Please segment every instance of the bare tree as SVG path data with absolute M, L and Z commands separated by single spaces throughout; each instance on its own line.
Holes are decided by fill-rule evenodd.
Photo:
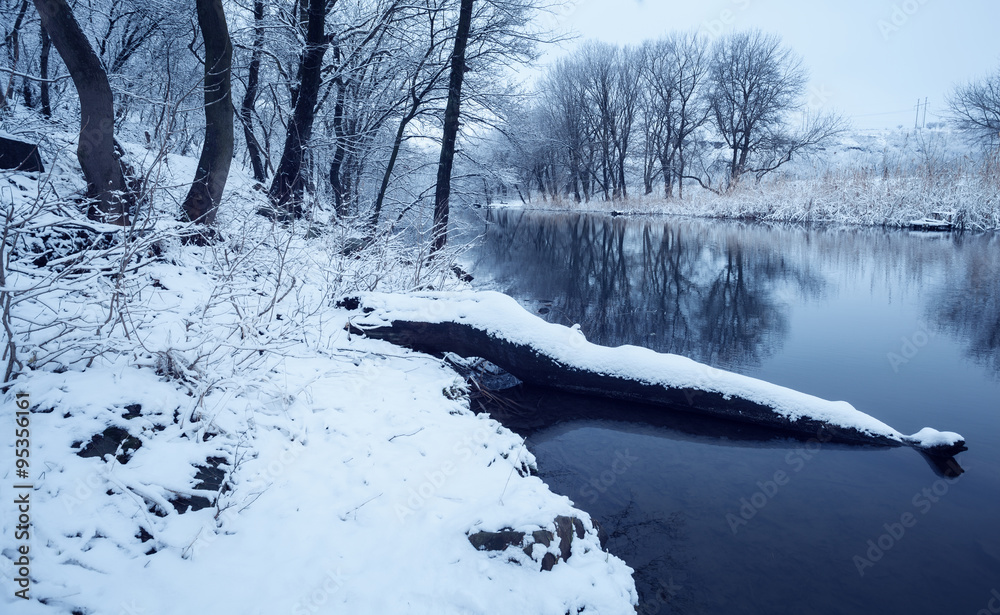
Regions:
M 39 86 L 40 90 L 41 111 L 44 117 L 48 119 L 52 117 L 52 112 L 49 82 L 49 62 L 51 46 L 51 40 L 44 26 L 40 26 L 40 35 L 41 45 L 39 62 L 40 80 Z
M 613 117 L 613 90 L 615 85 L 614 70 L 616 49 L 608 44 L 592 43 L 582 50 L 580 60 L 583 65 L 587 107 L 590 111 L 588 115 L 590 130 L 600 161 L 600 173 L 597 180 L 604 194 L 605 200 L 610 200 L 615 178 L 613 171 L 612 155 L 615 137 L 615 123 Z
M 765 176 L 793 159 L 793 156 L 810 153 L 835 137 L 843 133 L 847 125 L 846 121 L 838 114 L 830 113 L 811 114 L 801 130 L 792 130 L 786 125 L 768 130 L 760 145 L 753 167 L 746 169 L 758 182 Z
M 444 121 L 442 143 L 435 190 L 435 203 L 433 216 L 432 251 L 438 251 L 446 245 L 451 187 L 451 177 L 454 160 L 456 142 L 459 126 L 463 79 L 466 71 L 466 52 L 471 26 L 474 0 L 461 0 L 458 24 L 455 36 L 454 48 L 450 61 L 449 89 Z
M 21 0 L 14 23 L 11 28 L 6 34 L 3 43 L 6 48 L 11 69 L 15 71 L 19 68 L 19 63 L 22 49 L 21 36 L 25 18 L 29 4 L 28 0 Z M 0 89 L 0 107 L 6 106 L 8 100 L 12 97 L 14 93 L 16 75 L 13 71 L 9 76 L 5 92 Z
M 639 84 L 638 73 L 640 61 L 638 49 L 627 47 L 619 51 L 615 79 L 613 124 L 617 126 L 613 132 L 614 140 L 614 162 L 616 174 L 616 198 L 626 199 L 628 195 L 627 186 L 627 163 L 630 157 L 639 99 Z
M 707 123 L 710 113 L 707 93 L 710 59 L 707 41 L 694 33 L 675 33 L 657 41 L 643 45 L 641 78 L 643 94 L 643 112 L 646 143 L 644 160 L 644 181 L 647 195 L 652 191 L 652 181 L 656 175 L 662 175 L 666 198 L 673 197 L 673 186 L 677 185 L 679 197 L 683 198 L 683 180 L 686 169 L 686 150 L 693 135 Z
M 388 159 L 380 182 L 371 219 L 372 227 L 378 223 L 393 175 L 409 125 L 432 105 L 435 99 L 439 97 L 444 75 L 448 74 L 448 54 L 445 43 L 450 39 L 445 33 L 448 29 L 442 23 L 445 4 L 429 2 L 411 18 L 411 26 L 414 22 L 420 25 L 417 41 L 423 38 L 423 44 L 415 45 L 416 41 L 412 39 L 409 46 L 403 45 L 399 52 L 404 80 L 401 89 L 405 98 L 399 102 L 400 115 L 391 145 Z
M 992 148 L 1000 144 L 1000 68 L 987 77 L 969 82 L 956 88 L 948 100 L 952 118 L 957 127 L 978 142 L 987 147 Z
M 204 71 L 204 94 L 206 123 L 205 138 L 195 177 L 183 206 L 186 219 L 212 226 L 227 181 L 234 150 L 234 112 L 231 87 L 232 48 L 222 0 L 197 0 L 197 15 L 205 46 Z
M 580 62 L 562 60 L 553 66 L 542 81 L 540 91 L 540 103 L 531 113 L 532 124 L 521 129 L 518 139 L 531 141 L 529 160 L 531 171 L 544 195 L 546 174 L 558 177 L 561 169 L 565 169 L 565 186 L 576 202 L 589 201 L 594 174 L 594 144 L 589 133 L 587 95 Z M 553 197 L 559 192 L 558 179 L 552 190 Z
M 665 41 L 645 41 L 641 48 L 641 65 L 640 76 L 642 83 L 640 94 L 639 112 L 642 135 L 642 167 L 644 194 L 649 196 L 653 191 L 653 183 L 661 176 L 664 180 L 666 198 L 671 198 L 673 190 L 671 162 L 669 144 L 673 142 L 671 130 L 673 125 L 669 120 L 673 105 L 674 91 L 672 87 L 674 80 L 670 75 L 673 71 L 673 64 L 666 59 Z M 661 83 L 666 87 L 659 87 Z
M 807 78 L 800 59 L 780 41 L 780 37 L 754 30 L 732 34 L 722 38 L 716 44 L 713 53 L 711 109 L 716 129 L 726 144 L 730 153 L 728 164 L 728 186 L 733 187 L 744 174 L 752 170 L 760 153 L 770 147 L 778 145 L 781 141 L 776 135 L 785 124 L 788 113 L 800 108 Z
M 407 3 L 394 31 L 402 32 L 405 24 L 405 38 L 392 37 L 404 44 L 392 54 L 400 63 L 396 73 L 405 78 L 399 91 L 407 95 L 399 101 L 396 127 L 387 165 L 379 183 L 372 220 L 376 222 L 387 199 L 394 168 L 403 152 L 401 145 L 409 139 L 427 138 L 426 126 L 444 125 L 452 74 L 451 61 L 460 20 L 461 4 L 453 0 L 425 0 L 419 3 Z M 486 132 L 500 123 L 515 96 L 510 85 L 510 69 L 533 56 L 535 44 L 547 35 L 534 29 L 532 18 L 542 6 L 542 0 L 482 0 L 474 3 L 465 55 L 460 118 L 462 127 L 475 126 L 470 132 Z M 421 199 L 420 190 L 411 190 L 409 196 L 410 202 L 402 211 L 413 207 Z M 469 162 L 468 151 L 456 150 L 455 157 Z
M 675 76 L 676 82 L 676 125 L 674 137 L 677 158 L 676 171 L 678 179 L 678 197 L 683 199 L 683 181 L 687 173 L 687 162 L 686 157 L 692 137 L 707 123 L 711 111 L 706 91 L 710 65 L 710 60 L 707 42 L 694 33 L 673 36 L 674 59 L 677 65 Z
M 634 51 L 630 49 L 622 50 L 608 44 L 592 42 L 584 47 L 579 56 L 586 95 L 585 103 L 588 114 L 589 133 L 594 140 L 599 167 L 595 173 L 595 178 L 607 200 L 627 197 L 626 174 L 626 163 L 631 152 L 632 133 L 636 118 L 639 96 Z
M 259 92 L 260 73 L 264 43 L 265 30 L 264 28 L 265 6 L 264 0 L 254 0 L 253 8 L 254 24 L 251 58 L 249 63 L 245 91 L 240 110 L 239 117 L 242 123 L 248 156 L 250 160 L 255 180 L 259 182 L 265 181 L 266 176 L 261 147 L 254 132 L 253 123 L 253 112 Z
M 304 187 L 303 156 L 311 138 L 322 79 L 323 58 L 331 42 L 325 31 L 326 13 L 338 0 L 307 0 L 303 0 L 302 7 L 306 22 L 305 47 L 300 57 L 297 87 L 294 98 L 294 109 L 288 125 L 283 152 L 269 192 L 273 208 L 260 212 L 270 216 L 298 218 L 304 213 L 300 201 Z
M 152 9 L 145 3 L 134 0 L 111 0 L 105 5 L 91 8 L 91 26 L 95 28 L 96 51 L 109 75 L 117 75 L 123 72 L 128 63 L 144 44 L 149 42 L 158 29 L 164 15 Z M 95 23 L 99 19 L 101 24 Z
M 96 200 L 96 208 L 92 207 L 88 214 L 94 218 L 102 218 L 112 223 L 128 224 L 125 194 L 126 186 L 121 167 L 115 152 L 114 133 L 114 100 L 108 77 L 98 57 L 76 19 L 66 0 L 34 0 L 41 21 L 70 73 L 79 95 L 81 111 L 81 124 L 77 152 L 81 167 L 88 184 L 88 196 Z
M 329 176 L 335 199 L 335 210 L 340 217 L 347 213 L 347 201 L 349 197 L 349 188 L 343 177 L 344 162 L 347 156 L 349 136 L 345 127 L 345 115 L 350 78 L 345 78 L 343 72 L 339 71 L 334 80 L 336 91 L 332 125 L 335 143 L 335 147 L 330 166 Z M 339 61 L 341 57 L 340 45 L 334 44 L 334 56 Z
M 423 23 L 421 14 L 427 11 L 434 13 L 437 9 L 430 2 L 418 7 L 400 0 L 356 1 L 350 4 L 341 3 L 342 13 L 338 34 L 332 45 L 332 60 L 324 69 L 324 74 L 329 75 L 320 104 L 333 99 L 332 118 L 328 110 L 324 115 L 326 134 L 333 146 L 329 162 L 329 176 L 336 213 L 341 217 L 358 209 L 362 179 L 367 164 L 380 144 L 376 143 L 378 136 L 389 136 L 381 131 L 407 102 L 406 81 L 410 65 L 405 42 L 417 42 L 421 36 L 412 37 L 413 31 L 420 31 Z

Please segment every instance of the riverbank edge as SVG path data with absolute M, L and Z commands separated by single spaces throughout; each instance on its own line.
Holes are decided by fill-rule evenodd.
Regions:
M 731 192 L 720 194 L 697 188 L 689 188 L 683 200 L 649 196 L 631 197 L 623 200 L 575 202 L 571 199 L 558 199 L 539 202 L 538 197 L 521 203 L 490 205 L 495 208 L 518 208 L 527 210 L 566 213 L 604 213 L 614 215 L 667 215 L 749 222 L 842 225 L 864 227 L 915 228 L 914 222 L 927 219 L 942 218 L 950 229 L 972 231 L 1000 231 L 1000 175 L 984 173 L 980 175 L 955 177 L 939 176 L 918 178 L 904 177 L 873 178 L 869 177 L 815 180 L 777 181 L 759 185 L 739 186 Z

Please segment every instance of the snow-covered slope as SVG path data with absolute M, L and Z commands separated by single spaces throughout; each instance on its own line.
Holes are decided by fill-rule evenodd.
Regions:
M 179 187 L 151 195 L 159 210 L 133 237 L 105 236 L 73 228 L 82 221 L 63 190 L 42 190 L 48 204 L 33 211 L 39 178 L 5 173 L 1 181 L 14 180 L 16 246 L 5 289 L 15 290 L 14 323 L 25 370 L 4 397 L 4 431 L 13 433 L 16 394 L 30 400 L 30 466 L 27 478 L 14 475 L 15 439 L 6 437 L 1 447 L 0 572 L 5 579 L 0 608 L 3 613 L 605 613 L 631 613 L 637 598 L 629 567 L 602 549 L 590 517 L 529 473 L 535 462 L 519 438 L 491 418 L 471 413 L 461 380 L 440 361 L 379 342 L 349 337 L 344 329 L 347 313 L 332 304 L 344 292 L 457 286 L 448 266 L 424 270 L 410 248 L 385 240 L 351 256 L 341 253 L 350 231 L 322 219 L 306 228 L 281 228 L 252 215 L 263 197 L 248 178 L 235 171 L 222 209 L 224 243 L 208 249 L 181 245 L 182 226 L 170 220 L 195 161 L 173 156 L 149 171 L 158 185 Z M 585 535 L 572 541 L 572 556 L 544 573 L 538 565 L 545 552 L 559 553 L 557 545 L 477 552 L 467 537 L 474 532 L 554 530 L 558 515 L 582 519 Z M 18 515 L 11 494 L 15 484 L 30 484 L 30 540 L 17 538 Z M 20 545 L 30 547 L 29 600 L 14 597 Z M 72 160 L 55 163 L 59 186 L 75 186 Z M 69 245 L 91 245 L 84 259 L 68 259 Z

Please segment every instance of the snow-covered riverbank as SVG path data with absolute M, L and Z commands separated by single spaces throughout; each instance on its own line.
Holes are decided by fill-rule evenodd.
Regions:
M 665 199 L 663 185 L 655 184 L 653 193 L 645 196 L 633 189 L 629 199 L 606 201 L 596 196 L 585 203 L 575 203 L 572 199 L 546 200 L 535 194 L 527 208 L 632 213 L 651 213 L 776 222 L 812 222 L 870 226 L 909 227 L 914 220 L 944 215 L 958 228 L 976 231 L 1000 229 L 1000 160 L 997 155 L 971 151 L 958 135 L 939 130 L 913 133 L 897 130 L 859 131 L 846 136 L 816 160 L 801 159 L 789 164 L 781 173 L 757 183 L 749 176 L 730 192 L 715 193 L 687 180 L 682 198 Z
M 741 185 L 730 193 L 717 194 L 695 187 L 687 187 L 684 199 L 665 200 L 661 197 L 637 197 L 622 201 L 592 201 L 580 204 L 564 201 L 542 201 L 537 198 L 525 207 L 536 209 L 552 209 L 564 211 L 596 211 L 641 214 L 649 213 L 774 222 L 812 222 L 867 226 L 910 227 L 914 220 L 945 215 L 959 228 L 976 231 L 1000 230 L 1000 183 L 986 177 L 938 178 L 891 177 L 887 178 L 845 174 L 835 178 L 782 181 L 757 185 Z
M 28 601 L 15 596 L 16 583 L 5 583 L 0 610 L 19 613 L 628 613 L 637 600 L 631 571 L 621 560 L 601 550 L 591 518 L 530 474 L 535 462 L 520 438 L 489 417 L 471 413 L 462 380 L 440 361 L 380 342 L 352 337 L 343 329 L 348 314 L 333 303 L 345 291 L 459 287 L 449 266 L 420 270 L 418 249 L 386 241 L 344 256 L 348 236 L 336 228 L 290 230 L 273 226 L 252 214 L 264 196 L 241 175 L 231 182 L 223 210 L 225 243 L 208 249 L 181 245 L 180 227 L 161 215 L 142 234 L 92 245 L 85 260 L 59 262 L 68 243 L 87 244 L 99 234 L 68 231 L 81 221 L 47 205 L 20 229 L 5 287 L 14 291 L 13 322 L 25 371 L 4 396 L 6 430 L 13 434 L 16 394 L 30 400 L 30 466 L 27 478 L 14 475 L 15 441 L 8 436 L 2 450 L 4 492 L 30 484 L 30 538 L 21 540 L 13 497 L 4 497 L 0 510 L 3 544 L 0 570 L 13 581 L 27 568 Z M 478 552 L 468 535 L 508 528 L 525 533 L 555 529 L 556 516 L 577 517 L 586 531 L 572 540 L 572 556 L 543 573 L 540 563 L 545 553 L 560 554 L 559 543 Z M 34 177 L 10 172 L 16 221 L 30 212 L 37 185 Z M 180 186 L 194 173 L 194 160 L 171 157 L 161 171 L 177 178 L 160 184 Z M 55 171 L 57 186 L 72 186 L 69 165 Z M 178 196 L 166 189 L 153 195 L 162 206 Z M 29 549 L 29 566 L 18 564 L 20 545 Z

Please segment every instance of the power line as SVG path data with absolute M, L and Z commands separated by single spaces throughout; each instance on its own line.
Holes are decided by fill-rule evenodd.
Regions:
M 848 117 L 858 118 L 879 116 L 890 115 L 897 115 L 908 112 L 912 109 L 909 108 L 896 111 L 892 111 L 873 113 L 863 114 L 851 115 Z
M 934 112 L 929 111 L 929 97 L 922 100 L 918 100 L 916 108 L 915 123 L 915 128 L 925 127 L 928 115 L 932 116 L 932 118 L 942 119 L 947 116 L 947 108 L 936 108 Z M 907 109 L 860 114 L 844 114 L 845 117 L 854 119 L 897 115 L 901 115 L 905 113 L 911 113 L 915 111 L 914 106 Z

